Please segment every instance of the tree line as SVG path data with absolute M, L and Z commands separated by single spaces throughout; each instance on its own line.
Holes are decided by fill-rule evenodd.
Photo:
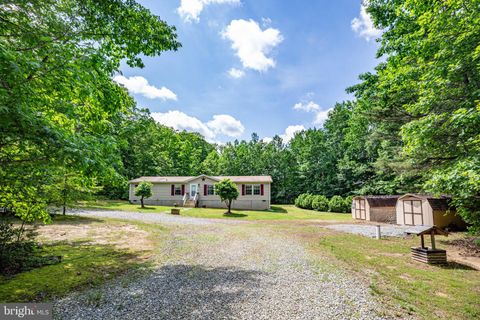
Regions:
M 480 219 L 480 6 L 477 0 L 428 1 L 398 0 L 369 0 L 366 7 L 377 27 L 383 30 L 377 54 L 381 61 L 373 71 L 360 75 L 360 82 L 347 89 L 356 98 L 335 104 L 322 128 L 313 128 L 297 133 L 291 141 L 283 141 L 278 135 L 266 144 L 254 133 L 249 141 L 235 141 L 222 145 L 209 144 L 199 133 L 178 132 L 155 122 L 147 110 L 138 109 L 126 90 L 111 79 L 113 75 L 120 72 L 120 62 L 125 61 L 130 67 L 143 67 L 142 56 L 156 56 L 165 51 L 180 49 L 175 28 L 134 1 L 55 1 L 8 1 L 0 6 L 0 201 L 0 207 L 8 207 L 25 221 L 49 220 L 48 209 L 74 200 L 87 194 L 100 194 L 114 198 L 126 197 L 126 180 L 145 175 L 254 175 L 267 174 L 273 177 L 272 202 L 291 203 L 302 193 L 344 197 L 356 194 L 399 194 L 407 192 L 426 192 L 451 195 L 462 216 L 479 230 Z

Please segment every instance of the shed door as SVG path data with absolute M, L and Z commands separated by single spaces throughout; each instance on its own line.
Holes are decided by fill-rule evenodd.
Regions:
M 366 218 L 366 213 L 365 200 L 361 199 L 357 199 L 356 201 L 355 199 L 355 218 L 365 220 Z
M 423 221 L 422 202 L 419 200 L 403 200 L 404 221 L 405 225 L 423 225 Z

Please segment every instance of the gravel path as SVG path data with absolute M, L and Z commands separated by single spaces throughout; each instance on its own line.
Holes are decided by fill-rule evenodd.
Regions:
M 323 227 L 349 233 L 357 234 L 369 237 L 376 238 L 376 225 L 344 224 L 340 224 L 336 225 L 327 225 Z M 410 226 L 384 225 L 381 225 L 381 236 L 398 237 L 403 237 L 406 231 L 412 231 L 418 229 L 425 228 L 423 227 L 417 228 Z
M 86 217 L 103 218 L 112 218 L 116 219 L 140 221 L 147 222 L 172 224 L 191 225 L 208 225 L 221 223 L 234 224 L 244 223 L 245 221 L 220 219 L 208 219 L 191 217 L 187 217 L 179 215 L 172 215 L 168 212 L 156 213 L 135 212 L 106 210 L 95 210 L 75 209 L 68 212 L 71 215 L 77 215 Z
M 312 263 L 303 245 L 296 239 L 277 233 L 266 227 L 255 225 L 217 225 L 200 226 L 192 225 L 175 228 L 168 241 L 162 245 L 163 264 L 151 273 L 127 284 L 118 279 L 101 288 L 75 294 L 55 303 L 55 310 L 59 319 L 330 319 L 385 319 L 384 310 L 369 293 L 368 286 L 350 275 L 330 266 L 327 261 Z

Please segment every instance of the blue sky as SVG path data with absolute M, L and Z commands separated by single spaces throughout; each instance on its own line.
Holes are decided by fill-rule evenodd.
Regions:
M 361 1 L 351 0 L 283 1 L 263 0 L 172 0 L 166 1 L 140 0 L 139 2 L 171 25 L 175 24 L 182 47 L 178 52 L 167 52 L 158 57 L 145 58 L 145 68 L 136 70 L 122 65 L 122 75 L 116 76 L 115 80 L 125 85 L 141 107 L 148 107 L 157 121 L 180 130 L 199 131 L 210 141 L 224 142 L 236 139 L 249 139 L 253 131 L 267 139 L 277 134 L 282 135 L 287 140 L 297 130 L 321 125 L 333 103 L 351 98 L 345 92 L 345 88 L 358 82 L 358 74 L 371 70 L 379 62 L 374 58 L 377 47 L 375 39 L 381 33 L 372 26 L 367 13 L 361 11 Z

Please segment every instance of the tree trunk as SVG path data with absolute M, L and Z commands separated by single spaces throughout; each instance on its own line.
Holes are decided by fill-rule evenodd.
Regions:
M 144 198 L 142 195 L 141 200 L 141 208 L 145 208 L 144 205 Z
M 231 205 L 232 201 L 230 199 L 228 202 L 228 212 L 226 212 L 230 214 L 231 212 Z
M 64 181 L 63 198 L 63 215 L 67 214 L 66 213 L 67 194 L 67 175 L 64 176 Z

